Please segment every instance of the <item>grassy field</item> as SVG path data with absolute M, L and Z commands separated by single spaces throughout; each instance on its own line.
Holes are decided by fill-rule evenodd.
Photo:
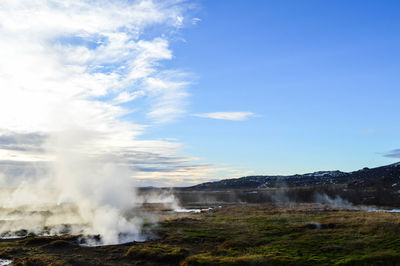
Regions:
M 291 206 L 268 204 L 236 204 L 197 214 L 187 214 L 183 216 L 166 216 L 160 224 L 152 229 L 160 238 L 142 243 L 129 243 L 122 245 L 94 247 L 83 247 L 76 244 L 77 236 L 41 237 L 30 237 L 19 240 L 0 242 L 0 258 L 14 259 L 14 265 L 219 265 L 400 265 L 400 213 L 370 212 L 336 209 L 326 206 L 311 204 L 299 204 Z

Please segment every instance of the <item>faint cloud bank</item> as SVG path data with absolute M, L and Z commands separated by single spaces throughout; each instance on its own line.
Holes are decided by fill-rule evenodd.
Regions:
M 386 157 L 393 158 L 400 158 L 400 149 L 395 149 L 391 151 L 390 151 L 383 155 Z

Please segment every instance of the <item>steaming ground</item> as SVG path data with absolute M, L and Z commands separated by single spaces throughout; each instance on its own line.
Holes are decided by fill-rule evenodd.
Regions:
M 98 198 L 94 200 L 96 193 L 86 194 L 81 197 L 77 191 L 71 199 L 57 189 L 41 189 L 35 186 L 27 187 L 29 184 L 24 184 L 17 188 L 3 188 L 1 192 L 0 225 L 0 237 L 4 239 L 25 237 L 31 235 L 43 236 L 64 235 L 80 235 L 79 243 L 85 245 L 103 245 L 118 244 L 135 241 L 143 241 L 158 238 L 154 231 L 144 230 L 144 224 L 155 225 L 167 216 L 177 214 L 198 213 L 210 211 L 233 204 L 245 204 L 254 203 L 256 199 L 261 203 L 269 202 L 295 208 L 301 201 L 291 201 L 287 195 L 288 189 L 275 189 L 220 191 L 203 191 L 155 189 L 142 189 L 138 191 L 132 187 L 108 187 L 107 191 L 115 192 L 101 204 L 95 204 L 91 202 L 103 202 Z M 311 203 L 316 203 L 322 206 L 346 210 L 373 212 L 400 212 L 400 209 L 382 208 L 371 206 L 355 205 L 338 195 L 330 196 L 324 193 L 314 192 Z M 116 197 L 123 197 L 126 203 L 122 204 L 116 199 L 116 206 L 111 204 Z M 93 199 L 89 202 L 84 201 L 89 198 Z M 75 202 L 76 198 L 82 201 Z M 259 198 L 262 193 L 264 198 Z
M 55 190 L 36 190 L 36 194 L 30 194 L 30 199 L 33 204 L 24 204 L 16 197 L 26 190 L 21 189 L 4 189 L 1 194 L 3 206 L 0 210 L 0 259 L 8 259 L 3 263 L 9 263 L 11 259 L 15 265 L 48 265 L 52 263 L 60 265 L 203 265 L 323 265 L 398 265 L 400 250 L 398 234 L 400 230 L 400 217 L 399 210 L 389 206 L 383 207 L 367 206 L 354 204 L 338 195 L 331 195 L 315 191 L 313 197 L 295 201 L 291 200 L 290 188 L 280 189 L 262 189 L 219 191 L 201 191 L 182 189 L 175 190 L 148 188 L 132 190 L 132 205 L 118 213 L 119 219 L 124 219 L 126 227 L 112 225 L 119 231 L 99 233 L 100 228 L 97 223 L 107 217 L 112 218 L 109 222 L 115 222 L 114 217 L 105 211 L 98 217 L 92 216 L 97 222 L 86 218 L 93 214 L 82 215 L 81 205 L 70 202 L 51 203 L 61 195 Z M 115 245 L 109 245 L 108 241 L 114 241 Z M 122 245 L 117 243 L 131 242 Z
M 180 211 L 185 210 L 181 208 L 173 194 L 166 190 L 138 195 L 135 190 L 131 188 L 131 205 L 122 210 L 114 208 L 110 205 L 99 206 L 96 210 L 89 205 L 76 204 L 73 202 L 59 202 L 59 193 L 55 190 L 51 191 L 45 190 L 36 190 L 34 195 L 31 188 L 28 195 L 22 193 L 28 192 L 23 188 L 15 189 L 3 189 L 1 195 L 3 196 L 0 211 L 0 238 L 16 238 L 25 237 L 31 235 L 45 236 L 58 235 L 81 235 L 80 244 L 91 245 L 115 244 L 136 241 L 144 241 L 151 237 L 151 233 L 147 232 L 143 232 L 142 227 L 144 223 L 149 224 L 156 224 L 158 220 L 158 212 L 153 208 L 146 208 L 147 205 L 158 205 L 158 210 Z M 20 198 L 25 196 L 24 201 Z
M 1 218 L 0 233 L 4 238 L 28 234 L 48 235 L 69 233 L 90 236 L 101 244 L 115 244 L 146 239 L 142 229 L 144 224 L 155 222 L 156 216 L 144 212 L 139 207 L 148 202 L 160 202 L 165 205 L 176 206 L 173 196 L 165 194 L 141 196 L 133 189 L 141 182 L 174 183 L 177 175 L 182 180 L 200 177 L 209 170 L 206 166 L 196 165 L 193 158 L 182 156 L 180 142 L 148 139 L 143 136 L 145 129 L 171 121 L 185 113 L 188 93 L 185 73 L 164 66 L 160 63 L 173 58 L 170 41 L 175 40 L 180 28 L 192 22 L 188 13 L 192 5 L 184 1 L 118 0 L 91 1 L 59 0 L 39 1 L 17 0 L 1 0 L 0 7 L 0 52 L 0 179 L 1 196 L 0 203 Z
M 85 237 L 72 235 L 50 236 L 31 236 L 24 238 L 0 241 L 0 259 L 10 259 L 17 265 L 127 265 L 268 265 L 398 265 L 400 258 L 399 232 L 400 228 L 400 214 L 394 211 L 381 209 L 372 211 L 348 204 L 340 205 L 338 200 L 330 197 L 331 203 L 305 203 L 285 201 L 250 203 L 234 201 L 225 202 L 217 201 L 192 201 L 185 204 L 187 212 L 172 212 L 167 210 L 162 203 L 146 203 L 140 208 L 134 210 L 134 214 L 144 217 L 145 212 L 158 216 L 158 226 L 147 223 L 143 224 L 142 233 L 147 237 L 147 241 L 130 243 L 121 245 L 99 245 L 93 244 L 97 240 L 97 236 Z M 88 248 L 88 240 L 94 241 Z M 137 196 L 141 196 L 143 191 L 139 191 Z

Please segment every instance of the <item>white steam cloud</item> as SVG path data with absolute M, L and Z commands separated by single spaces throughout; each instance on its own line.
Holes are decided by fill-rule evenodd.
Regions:
M 161 172 L 180 172 L 186 168 L 197 169 L 197 173 L 205 173 L 208 169 L 200 165 L 189 165 L 194 159 L 178 157 L 180 143 L 161 141 L 139 141 L 135 138 L 149 126 L 132 123 L 126 117 L 136 115 L 132 111 L 139 111 L 135 101 L 151 124 L 168 122 L 183 114 L 187 95 L 185 88 L 188 84 L 181 78 L 185 75 L 175 70 L 161 70 L 161 61 L 172 59 L 172 52 L 169 48 L 168 36 L 183 25 L 185 6 L 179 1 L 146 1 L 102 0 L 98 1 L 54 0 L 1 0 L 0 5 L 0 161 L 2 168 L 0 179 L 1 185 L 7 187 L 18 187 L 1 199 L 3 220 L 10 216 L 9 209 L 25 210 L 29 213 L 45 212 L 52 208 L 51 214 L 38 216 L 22 223 L 21 216 L 0 228 L 3 233 L 19 227 L 40 233 L 41 227 L 63 223 L 75 224 L 77 232 L 88 234 L 100 234 L 104 243 L 108 244 L 128 240 L 139 239 L 142 218 L 132 213 L 132 207 L 142 203 L 144 199 L 135 195 L 134 186 L 138 184 L 133 177 L 144 168 L 164 167 Z

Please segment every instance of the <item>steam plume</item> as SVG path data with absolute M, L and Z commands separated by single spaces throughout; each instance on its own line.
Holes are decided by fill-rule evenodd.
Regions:
M 14 230 L 25 229 L 37 233 L 61 233 L 67 225 L 71 233 L 100 234 L 103 242 L 109 244 L 141 238 L 140 234 L 143 217 L 136 215 L 133 208 L 144 201 L 137 197 L 133 188 L 135 184 L 133 161 L 149 157 L 174 158 L 180 144 L 162 141 L 139 141 L 135 139 L 149 125 L 131 124 L 136 101 L 140 101 L 149 123 L 168 122 L 184 112 L 186 82 L 175 78 L 184 75 L 176 71 L 159 69 L 160 60 L 172 59 L 172 53 L 168 46 L 168 35 L 182 26 L 185 5 L 173 2 L 105 0 L 98 1 L 52 0 L 27 1 L 21 0 L 5 0 L 0 2 L 0 85 L 0 162 L 4 167 L 0 179 L 7 195 L 0 200 L 2 218 L 9 221 L 2 224 L 0 230 L 3 236 Z M 149 27 L 161 29 L 157 33 L 145 34 Z M 24 215 L 30 215 L 31 219 L 25 219 Z

